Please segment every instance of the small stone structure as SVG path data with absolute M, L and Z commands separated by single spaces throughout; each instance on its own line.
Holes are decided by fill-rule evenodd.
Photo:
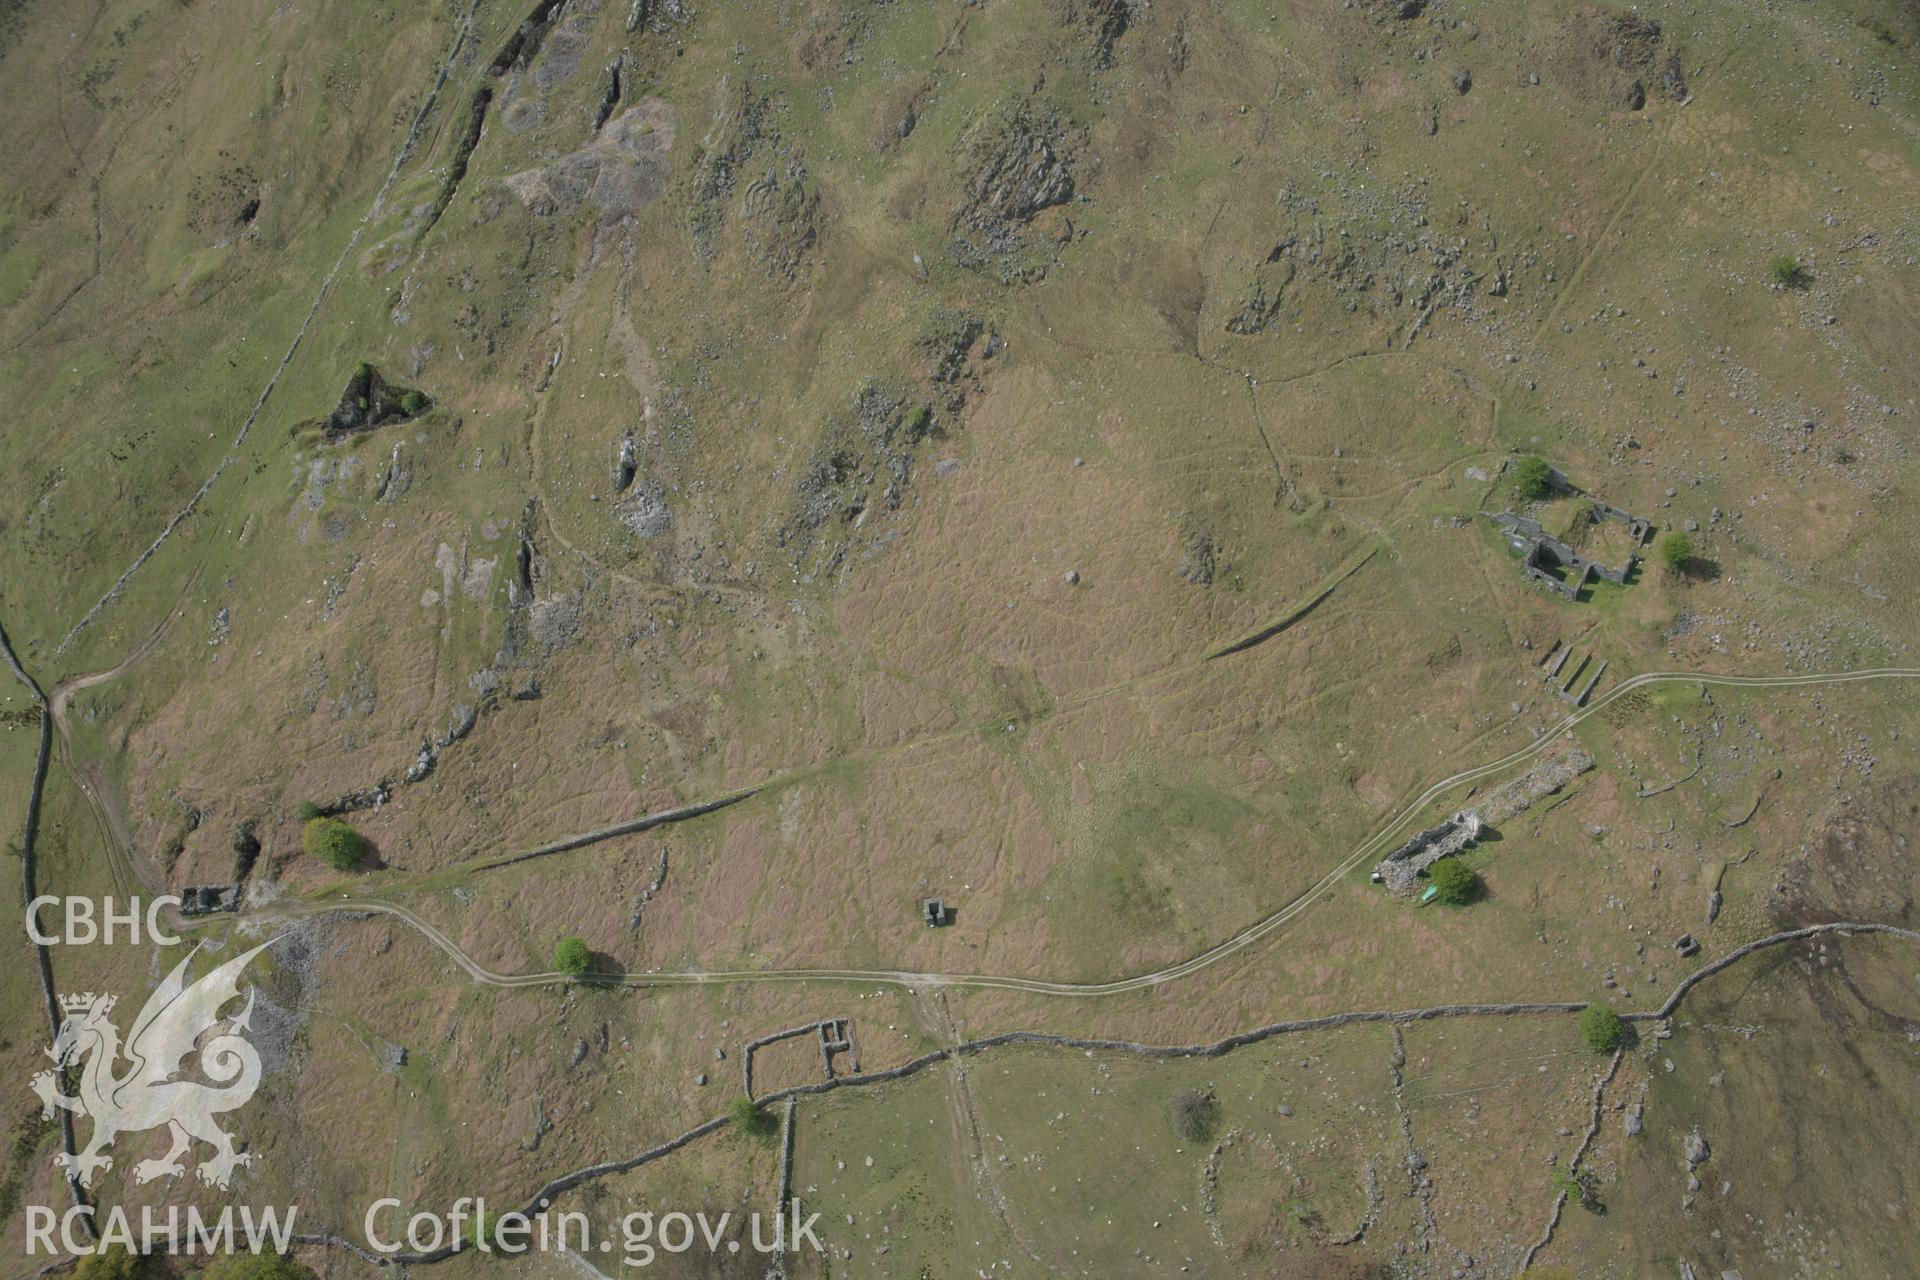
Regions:
M 233 884 L 189 886 L 182 889 L 180 895 L 180 911 L 183 916 L 193 917 L 236 911 L 240 903 L 242 885 Z
M 929 898 L 922 901 L 921 912 L 923 921 L 930 928 L 943 927 L 950 923 L 951 913 L 942 898 Z
M 1577 705 L 1582 705 L 1597 687 L 1609 664 L 1607 660 L 1594 661 L 1596 654 L 1591 650 L 1582 652 L 1564 641 L 1556 639 L 1545 657 L 1539 664 L 1544 680 L 1558 696 Z M 1571 662 L 1576 653 L 1580 654 L 1578 662 Z
M 1652 528 L 1650 521 L 1595 498 L 1590 506 L 1588 516 L 1590 523 L 1599 523 L 1604 520 L 1616 520 L 1626 525 L 1631 539 L 1636 546 L 1644 546 L 1651 534 Z
M 1460 853 L 1473 844 L 1483 830 L 1483 822 L 1479 814 L 1469 809 L 1456 813 L 1442 823 L 1420 832 L 1385 857 L 1377 866 L 1373 874 L 1375 881 L 1386 884 L 1393 892 L 1405 896 L 1415 891 L 1420 876 L 1437 860 Z
M 825 1080 L 832 1083 L 836 1078 L 835 1058 L 843 1054 L 847 1056 L 849 1070 L 857 1075 L 861 1071 L 850 1018 L 829 1018 L 820 1021 L 786 1029 L 748 1041 L 742 1049 L 743 1088 L 748 1099 L 755 1098 L 754 1085 L 755 1057 L 759 1050 L 775 1043 L 812 1034 L 817 1035 Z
M 1536 802 L 1559 792 L 1575 779 L 1595 767 L 1595 758 L 1580 742 L 1569 734 L 1552 748 L 1525 773 L 1484 796 L 1477 809 L 1458 811 L 1445 821 L 1416 834 L 1378 863 L 1370 878 L 1404 897 L 1418 890 L 1421 876 L 1436 860 L 1461 853 L 1477 841 L 1484 832 L 1525 812 Z
M 1537 520 L 1510 511 L 1481 514 L 1506 530 L 1509 546 L 1523 557 L 1523 572 L 1526 578 L 1555 590 L 1570 602 L 1578 599 L 1580 591 L 1597 578 L 1623 585 L 1639 560 L 1637 554 L 1630 552 L 1623 565 L 1612 567 L 1603 566 L 1581 555 L 1565 542 L 1547 533 Z M 1585 513 L 1589 525 L 1611 520 L 1624 523 L 1636 548 L 1644 545 L 1651 532 L 1650 522 L 1600 500 L 1593 500 Z

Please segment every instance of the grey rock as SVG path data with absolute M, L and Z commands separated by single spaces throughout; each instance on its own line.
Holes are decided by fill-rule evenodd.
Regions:
M 615 509 L 616 518 L 634 536 L 641 539 L 657 538 L 668 531 L 672 523 L 672 516 L 663 488 L 655 482 L 646 482 L 639 487 Z
M 471 732 L 477 722 L 478 710 L 473 704 L 460 703 L 450 710 L 448 727 L 441 739 L 441 746 L 450 745 L 463 739 Z

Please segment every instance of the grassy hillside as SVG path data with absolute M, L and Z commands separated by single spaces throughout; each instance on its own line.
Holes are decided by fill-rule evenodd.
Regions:
M 345 1223 L 368 1195 L 516 1194 L 719 1113 L 738 1044 L 782 1025 L 852 1015 L 869 1068 L 956 1038 L 1023 1028 L 1188 1043 L 1291 1017 L 1463 1001 L 1607 1000 L 1641 1010 L 1691 968 L 1776 929 L 1843 919 L 1913 923 L 1901 825 L 1916 768 L 1905 684 L 1785 690 L 1648 685 L 1578 726 L 1596 769 L 1501 827 L 1470 856 L 1485 893 L 1463 910 L 1414 908 L 1367 883 L 1360 847 L 1437 779 L 1529 747 L 1569 712 L 1539 666 L 1561 644 L 1608 690 L 1645 671 L 1767 676 L 1912 665 L 1920 584 L 1909 512 L 1920 401 L 1920 18 L 1903 3 L 1593 4 L 1032 0 L 686 4 L 107 0 L 0 14 L 0 95 L 15 126 L 0 185 L 0 378 L 12 391 L 0 478 L 0 613 L 27 667 L 66 695 L 49 813 L 55 893 L 242 883 L 250 914 L 346 895 L 401 903 L 493 972 L 543 972 L 562 932 L 624 971 L 852 969 L 1101 982 L 1170 967 L 1314 894 L 1288 926 L 1192 977 L 1102 1001 L 820 982 L 621 992 L 484 989 L 396 917 L 307 919 L 274 988 L 287 1013 L 259 1185 Z M 1379 1029 L 1340 1042 L 1310 1138 L 1259 1127 L 1211 1218 L 1183 1185 L 1178 1257 L 1223 1275 L 1518 1264 L 1553 1188 L 1488 1171 L 1441 1229 L 1406 1196 L 1402 1124 L 1340 1129 L 1393 1103 Z M 900 1213 L 900 1255 L 858 1254 L 878 1274 L 969 1274 L 1008 1252 L 1059 1272 L 1167 1253 L 1144 1226 L 1076 1255 L 1045 1162 L 1124 1166 L 1123 1115 L 1043 1156 L 1033 1098 L 923 1074 L 899 1114 L 959 1134 L 1004 1124 L 1017 1180 L 994 1151 L 923 1150 L 836 1097 L 832 1131 L 902 1151 L 895 1183 L 856 1183 L 803 1149 L 800 1167 L 852 1213 Z M 1566 601 L 1535 586 L 1481 513 L 1519 507 L 1608 564 L 1630 547 L 1574 498 L 1523 499 L 1508 468 L 1527 454 L 1696 550 Z M 1887 1097 L 1913 1096 L 1896 1042 L 1920 1010 L 1890 985 L 1876 1015 L 1834 1015 L 1813 951 L 1754 978 L 1783 1027 L 1815 1005 Z M 1634 1274 L 1656 1203 L 1638 1160 L 1607 1149 L 1613 1213 L 1575 1216 L 1540 1260 L 1582 1274 Z M 1555 1024 L 1511 1056 L 1548 1069 L 1536 1110 L 1482 1141 L 1532 1169 L 1558 1129 L 1581 1132 L 1596 1063 L 1566 1064 Z M 1642 1090 L 1652 1132 L 1711 1111 L 1711 1096 L 1670 1083 L 1651 1038 L 1605 1097 Z M 765 1152 L 725 1146 L 668 1176 L 717 1198 L 771 1194 Z M 303 801 L 350 819 L 375 855 L 344 875 L 301 853 Z M 1756 1113 L 1805 1094 L 1790 1056 L 1760 1042 L 1726 1078 Z M 742 790 L 729 809 L 496 869 L 501 856 Z M 1156 1149 L 1102 1205 L 1199 1175 Z M 145 972 L 150 957 L 60 958 L 62 986 Z M 1330 1243 L 1363 1214 L 1362 1167 L 1394 1205 L 1354 1244 Z M 1659 1237 L 1717 1239 L 1663 1187 Z M 1510 1073 L 1492 1057 L 1430 1066 L 1461 1089 Z M 1692 1062 L 1740 1054 L 1703 1023 L 1675 1036 Z M 1416 823 L 1483 801 L 1496 777 L 1431 798 Z M 23 726 L 0 749 L 7 790 L 26 787 Z M 1804 1175 L 1823 1196 L 1848 1159 L 1823 1146 Z M 1262 1059 L 1222 1083 L 1274 1106 Z M 1188 1082 L 1141 1065 L 1138 1108 Z M 958 1232 L 991 1243 L 950 1258 L 925 1243 Z M 950 928 L 920 923 L 926 896 L 955 905 Z M 38 1026 L 3 1047 L 16 1066 L 36 1057 Z M 1829 1249 L 1870 1258 L 1857 1221 Z

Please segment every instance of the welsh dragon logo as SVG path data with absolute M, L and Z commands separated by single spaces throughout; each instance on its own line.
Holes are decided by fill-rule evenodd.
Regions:
M 141 1008 L 123 1047 L 117 1027 L 108 1018 L 118 998 L 91 992 L 61 997 L 64 1020 L 48 1053 L 55 1066 L 34 1076 L 30 1086 L 43 1103 L 42 1118 L 52 1118 L 56 1107 L 94 1120 L 87 1148 L 75 1155 L 57 1154 L 54 1163 L 84 1187 L 90 1185 L 96 1172 L 113 1168 L 108 1149 L 117 1135 L 167 1126 L 172 1146 L 161 1159 L 143 1160 L 134 1166 L 136 1183 L 181 1176 L 193 1138 L 215 1147 L 215 1154 L 197 1165 L 200 1181 L 225 1190 L 236 1167 L 253 1163 L 252 1155 L 235 1152 L 233 1137 L 220 1128 L 215 1117 L 243 1106 L 255 1093 L 263 1075 L 259 1053 L 240 1033 L 249 1030 L 255 990 L 249 984 L 246 1004 L 237 1017 L 223 1021 L 219 1011 L 240 995 L 240 974 L 271 940 L 223 964 L 189 986 L 184 975 L 199 946 L 177 965 Z M 83 1060 L 78 1097 L 60 1094 L 58 1070 Z M 184 1060 L 198 1049 L 199 1074 L 214 1083 L 176 1079 Z M 203 1045 L 198 1042 L 210 1030 L 218 1032 Z

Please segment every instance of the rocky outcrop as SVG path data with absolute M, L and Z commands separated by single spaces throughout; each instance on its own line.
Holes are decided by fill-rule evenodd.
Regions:
M 1177 571 L 1182 579 L 1195 585 L 1210 586 L 1213 582 L 1218 566 L 1218 548 L 1212 532 L 1200 527 L 1189 532 L 1186 540 L 1184 557 Z
M 670 104 L 659 98 L 646 98 L 600 124 L 588 144 L 543 166 L 516 173 L 505 180 L 506 185 L 532 213 L 542 217 L 565 216 L 585 205 L 607 216 L 636 212 L 657 200 L 668 186 L 670 171 L 669 155 L 675 136 L 675 115 Z
M 437 223 L 456 194 L 466 175 L 472 154 L 479 144 L 493 99 L 493 88 L 482 84 L 469 99 L 467 114 L 454 147 L 454 153 L 439 191 L 418 233 L 423 236 Z
M 1278 269 L 1264 267 L 1254 275 L 1239 299 L 1235 310 L 1223 326 L 1228 333 L 1243 336 L 1257 335 L 1264 332 L 1280 312 L 1285 288 L 1293 277 L 1293 268 L 1289 262 Z
M 777 532 L 778 542 L 797 558 L 810 552 L 819 537 L 835 529 L 859 528 L 874 510 L 892 511 L 899 507 L 912 476 L 917 447 L 936 431 L 932 403 L 912 397 L 907 390 L 869 381 L 854 397 L 851 416 L 831 415 L 795 486 L 793 510 Z M 845 550 L 836 540 L 829 555 L 830 564 L 838 562 Z
M 488 67 L 488 73 L 496 77 L 523 70 L 532 62 L 565 6 L 565 0 L 542 0 L 499 49 Z
M 1689 95 L 1683 64 L 1659 20 L 1637 12 L 1619 13 L 1591 13 L 1569 19 L 1576 25 L 1572 38 L 1584 46 L 1568 70 L 1570 84 L 1576 92 L 1629 111 L 1643 110 L 1652 95 L 1669 102 L 1684 102 Z
M 388 423 L 409 420 L 428 411 L 434 402 L 422 392 L 388 382 L 377 368 L 363 361 L 350 377 L 337 406 L 326 420 L 325 432 L 329 440 L 337 440 L 356 433 L 375 429 Z
M 1132 25 L 1135 14 L 1135 0 L 1074 0 L 1069 9 L 1069 19 L 1089 32 L 1091 39 L 1091 52 L 1094 65 L 1100 69 L 1113 64 L 1115 46 Z
M 1003 280 L 1037 279 L 1046 272 L 1034 237 L 1027 232 L 1028 225 L 1045 211 L 1067 203 L 1077 192 L 1078 145 L 1065 120 L 1055 111 L 1029 102 L 994 112 L 971 129 L 962 144 L 964 172 L 962 200 L 951 221 L 953 258 L 963 266 L 997 269 Z
M 736 91 L 714 121 L 682 193 L 683 216 L 698 261 L 709 266 L 722 251 L 724 229 L 737 222 L 744 248 L 753 261 L 780 280 L 796 278 L 818 236 L 818 200 L 801 153 L 781 136 L 772 103 L 743 89 Z

